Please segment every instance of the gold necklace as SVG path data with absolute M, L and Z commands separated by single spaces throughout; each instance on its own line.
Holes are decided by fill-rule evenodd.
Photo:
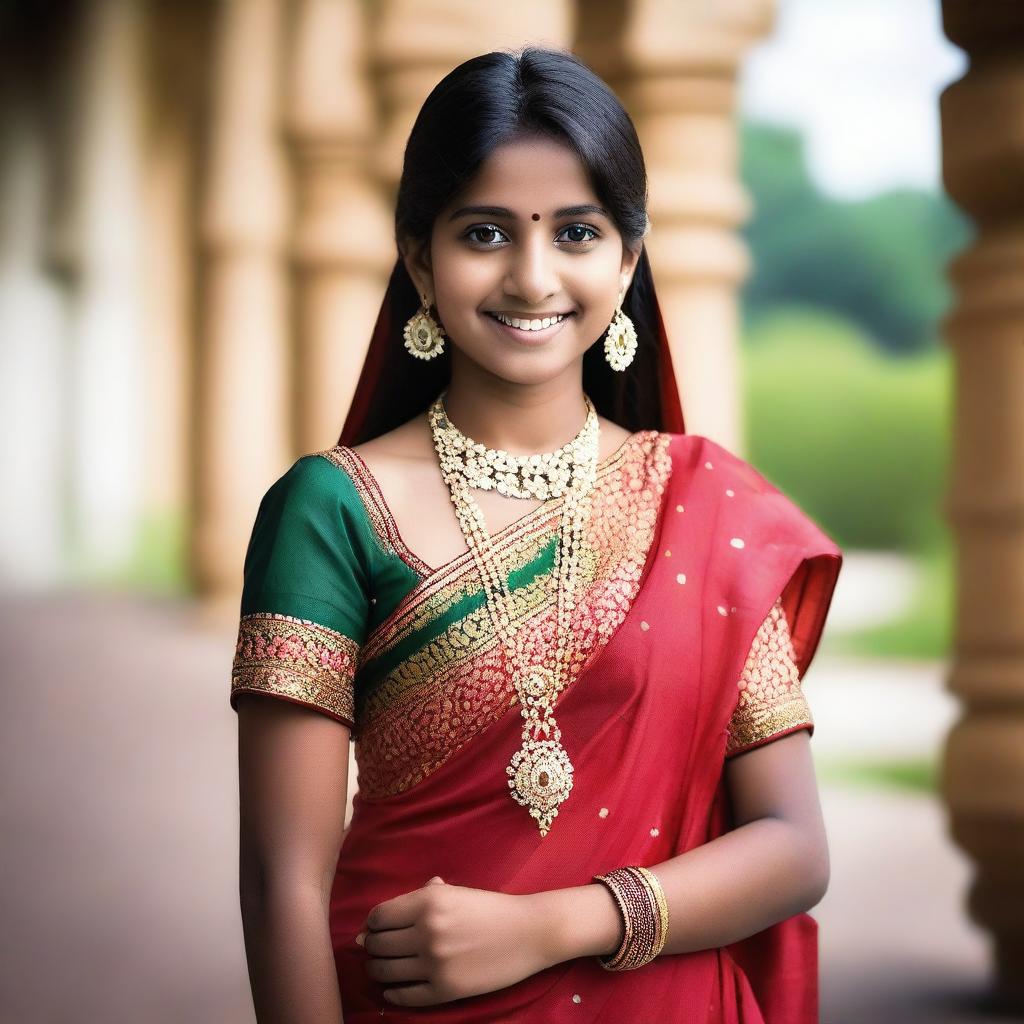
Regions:
M 591 445 L 596 443 L 599 427 L 596 410 L 588 396 L 584 396 L 587 408 L 586 420 L 582 429 L 575 437 L 555 451 L 528 455 L 514 455 L 504 450 L 490 448 L 469 438 L 451 423 L 443 403 L 444 391 L 433 404 L 432 413 L 445 437 L 444 451 L 439 451 L 442 474 L 447 470 L 459 472 L 470 487 L 486 490 L 493 489 L 504 495 L 519 498 L 538 498 L 545 500 L 563 495 L 580 459 L 586 459 Z
M 506 769 L 511 796 L 537 821 L 542 838 L 547 835 L 560 806 L 572 790 L 574 768 L 562 744 L 553 708 L 564 685 L 569 636 L 584 531 L 590 514 L 592 493 L 597 474 L 600 427 L 592 401 L 586 395 L 587 419 L 581 432 L 558 451 L 563 458 L 545 462 L 542 456 L 516 456 L 472 442 L 451 423 L 444 410 L 442 393 L 427 412 L 442 471 L 463 533 L 482 580 L 487 607 L 497 635 L 505 645 L 516 668 L 513 677 L 524 722 L 521 746 L 513 755 Z M 470 491 L 473 486 L 490 489 L 480 481 L 495 478 L 481 467 L 504 467 L 500 472 L 510 474 L 525 463 L 543 477 L 549 466 L 555 475 L 547 487 L 564 498 L 552 577 L 556 588 L 556 652 L 552 666 L 529 660 L 523 641 L 523 629 L 513 628 L 513 603 L 506 575 L 493 551 L 482 512 Z M 506 492 L 518 497 L 519 488 L 500 476 L 494 486 L 506 482 Z

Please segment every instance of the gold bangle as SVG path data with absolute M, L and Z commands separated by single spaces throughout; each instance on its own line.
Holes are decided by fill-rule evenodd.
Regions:
M 623 940 L 614 954 L 597 958 L 606 970 L 632 970 L 644 965 L 654 959 L 664 947 L 668 930 L 668 906 L 659 881 L 649 869 L 638 866 L 625 866 L 602 875 L 593 876 L 594 880 L 602 882 L 609 889 L 619 908 L 624 924 Z
M 658 918 L 658 939 L 653 956 L 659 955 L 662 951 L 668 938 L 669 924 L 669 910 L 666 896 L 660 881 L 651 869 L 642 866 L 638 866 L 634 869 L 642 874 L 654 896 Z

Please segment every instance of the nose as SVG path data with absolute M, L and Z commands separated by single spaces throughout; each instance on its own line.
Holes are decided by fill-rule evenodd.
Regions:
M 505 284 L 506 294 L 519 299 L 526 305 L 538 306 L 546 299 L 560 290 L 560 284 L 555 265 L 557 254 L 552 248 L 550 241 L 541 231 L 528 232 L 520 245 L 508 247 L 509 261 Z

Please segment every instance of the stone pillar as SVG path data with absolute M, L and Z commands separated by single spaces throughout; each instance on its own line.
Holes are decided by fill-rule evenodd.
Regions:
M 196 312 L 195 237 L 198 210 L 200 138 L 204 123 L 212 9 L 206 5 L 149 3 L 146 12 L 145 170 L 143 186 L 145 232 L 142 242 L 143 310 L 147 333 L 145 350 L 146 412 L 139 426 L 146 454 L 142 472 L 146 499 L 144 524 L 151 544 L 162 562 L 144 566 L 151 579 L 171 581 L 179 574 L 188 526 L 186 513 L 191 503 L 194 434 L 193 339 Z
M 705 434 L 739 455 L 743 447 L 739 350 L 740 332 L 738 290 L 749 271 L 748 250 L 736 230 L 749 214 L 749 199 L 738 176 L 737 75 L 744 54 L 772 25 L 775 0 L 734 0 L 728 3 L 681 4 L 672 0 L 608 1 L 582 4 L 577 46 L 581 56 L 618 92 L 636 124 L 649 170 L 651 231 L 647 246 L 669 337 L 689 432 Z
M 1021 126 L 1024 121 L 1024 20 L 1018 7 L 995 0 L 943 0 L 945 34 L 970 55 L 969 71 L 944 91 L 941 99 L 943 174 L 947 193 L 971 216 L 978 230 L 974 241 L 948 268 L 957 301 L 944 326 L 955 369 L 955 399 L 947 515 L 956 543 L 957 584 L 954 648 L 948 686 L 962 700 L 962 715 L 947 739 L 942 764 L 942 795 L 949 809 L 951 834 L 977 866 L 967 905 L 972 919 L 992 935 L 995 988 L 1017 1006 L 1024 1005 L 1024 593 L 1024 311 L 1019 300 L 1024 281 L 1024 161 Z
M 289 419 L 290 374 L 286 252 L 289 219 L 286 165 L 280 112 L 287 5 L 281 0 L 226 0 L 217 7 L 213 38 L 206 167 L 202 186 L 198 282 L 200 298 L 197 359 L 196 488 L 191 555 L 195 581 L 208 599 L 206 608 L 226 615 L 231 607 L 236 615 L 244 548 L 263 491 L 285 469 L 294 450 Z
M 367 76 L 363 5 L 355 0 L 298 0 L 290 45 L 287 121 L 296 215 L 292 245 L 297 361 L 295 405 L 297 450 L 301 453 L 331 446 L 338 440 L 395 255 L 392 214 L 369 166 L 378 113 Z

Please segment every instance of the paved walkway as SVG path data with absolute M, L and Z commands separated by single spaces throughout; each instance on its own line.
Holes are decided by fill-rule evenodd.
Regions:
M 0 649 L 4 671 L 4 714 L 0 720 L 0 775 L 3 779 L 0 858 L 0 1021 L 21 1024 L 180 1024 L 252 1024 L 252 1015 L 237 906 L 237 792 L 234 715 L 225 700 L 234 628 L 203 626 L 191 605 L 116 596 L 68 595 L 0 598 Z M 821 923 L 823 1010 L 825 1024 L 973 1024 L 1024 1019 L 980 1010 L 987 970 L 986 940 L 962 915 L 970 867 L 947 839 L 942 809 L 925 796 L 829 783 L 822 786 L 833 864 L 831 890 L 813 913 Z M 929 752 L 956 708 L 941 690 L 941 665 L 906 669 L 822 658 L 811 668 L 806 687 L 819 727 L 812 742 L 819 762 L 860 752 L 883 755 Z

